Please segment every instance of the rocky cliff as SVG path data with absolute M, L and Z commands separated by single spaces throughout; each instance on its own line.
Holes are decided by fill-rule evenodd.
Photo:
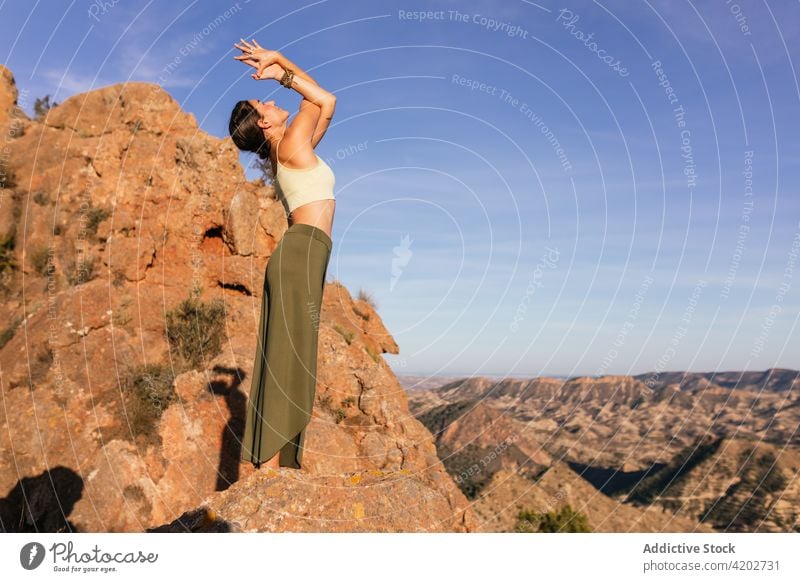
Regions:
M 399 350 L 369 301 L 354 299 L 338 281 L 327 281 L 320 323 L 318 388 L 302 471 L 254 469 L 239 461 L 239 447 L 256 343 L 262 283 L 268 258 L 288 226 L 281 206 L 268 184 L 246 180 L 233 142 L 206 134 L 169 94 L 156 85 L 129 81 L 71 97 L 39 119 L 29 119 L 17 106 L 18 93 L 11 73 L 0 65 L 0 129 L 4 137 L 0 207 L 0 387 L 3 399 L 0 415 L 0 523 L 4 531 L 250 531 L 472 531 L 474 518 L 466 499 L 439 462 L 431 433 L 409 413 L 406 395 L 380 354 Z M 185 363 L 170 334 L 175 318 L 187 318 L 186 332 L 201 315 L 205 324 L 223 332 L 215 350 L 210 333 L 196 340 L 208 348 L 197 362 Z

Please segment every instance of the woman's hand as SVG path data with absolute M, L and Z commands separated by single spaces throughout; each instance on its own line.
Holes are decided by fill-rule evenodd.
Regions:
M 279 80 L 283 77 L 285 70 L 279 64 L 275 63 L 258 72 L 252 73 L 251 76 L 254 80 L 265 80 L 270 79 Z M 255 61 L 242 61 L 252 66 L 258 70 L 258 65 Z
M 284 70 L 279 63 L 280 55 L 279 51 L 264 49 L 253 39 L 251 44 L 243 39 L 240 39 L 242 44 L 236 43 L 233 45 L 243 51 L 243 54 L 233 57 L 255 68 L 256 72 L 251 76 L 255 79 L 259 80 L 272 78 L 279 79 L 283 74 Z

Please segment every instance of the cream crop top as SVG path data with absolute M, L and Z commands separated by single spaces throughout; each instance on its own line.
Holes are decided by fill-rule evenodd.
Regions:
M 334 193 L 335 177 L 333 171 L 325 161 L 315 153 L 318 160 L 317 165 L 312 168 L 295 169 L 287 167 L 280 163 L 277 157 L 277 144 L 276 147 L 277 172 L 275 177 L 276 191 L 284 206 L 288 215 L 299 207 L 314 201 L 329 199 L 335 199 Z

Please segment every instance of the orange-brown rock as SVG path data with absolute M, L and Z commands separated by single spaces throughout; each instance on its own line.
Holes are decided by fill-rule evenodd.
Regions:
M 366 470 L 340 475 L 327 474 L 319 475 L 282 468 L 278 470 L 263 468 L 223 492 L 213 494 L 198 508 L 185 513 L 171 523 L 149 530 L 156 532 L 428 532 L 467 532 L 473 529 L 471 512 L 456 509 L 460 504 L 455 495 L 442 495 L 441 483 L 424 478 L 407 469 L 396 471 Z
M 8 68 L 0 63 L 0 124 L 5 124 L 15 117 L 27 120 L 27 117 L 22 110 L 18 106 L 19 92 L 14 79 L 13 74 Z
M 218 499 L 220 515 L 248 530 L 347 529 L 330 516 L 353 516 L 353 530 L 470 530 L 469 504 L 439 462 L 431 434 L 409 413 L 406 395 L 380 354 L 399 350 L 370 303 L 355 299 L 336 281 L 326 284 L 320 324 L 318 389 L 301 473 L 277 483 L 238 460 L 255 353 L 263 279 L 268 258 L 288 226 L 282 206 L 262 180 L 247 181 L 232 142 L 206 134 L 166 91 L 153 84 L 128 82 L 76 95 L 51 109 L 42 120 L 22 120 L 24 131 L 9 139 L 8 169 L 14 178 L 3 192 L 0 236 L 10 236 L 0 286 L 0 384 L 4 404 L 0 411 L 0 499 L 2 529 L 17 531 L 142 531 L 171 522 L 208 499 Z M 196 286 L 203 301 L 222 299 L 226 307 L 223 350 L 197 369 L 181 372 L 165 335 L 166 313 L 180 304 Z M 148 434 L 135 431 L 122 389 L 132 370 L 147 363 L 178 371 L 173 383 L 176 397 Z M 0 68 L 0 123 L 7 127 L 17 94 L 10 71 Z M 245 499 L 267 499 L 278 490 L 259 516 L 236 514 L 247 510 Z M 24 507 L 27 486 L 43 492 L 36 507 Z M 68 515 L 60 517 L 58 499 L 70 499 Z M 337 483 L 348 485 L 339 498 L 332 492 Z M 362 482 L 346 482 L 355 474 L 364 474 Z

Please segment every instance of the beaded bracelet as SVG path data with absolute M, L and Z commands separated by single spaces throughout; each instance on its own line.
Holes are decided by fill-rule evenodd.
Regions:
M 292 82 L 293 82 L 294 72 L 292 69 L 287 68 L 284 73 L 283 77 L 280 81 L 280 84 L 287 88 L 291 88 Z

